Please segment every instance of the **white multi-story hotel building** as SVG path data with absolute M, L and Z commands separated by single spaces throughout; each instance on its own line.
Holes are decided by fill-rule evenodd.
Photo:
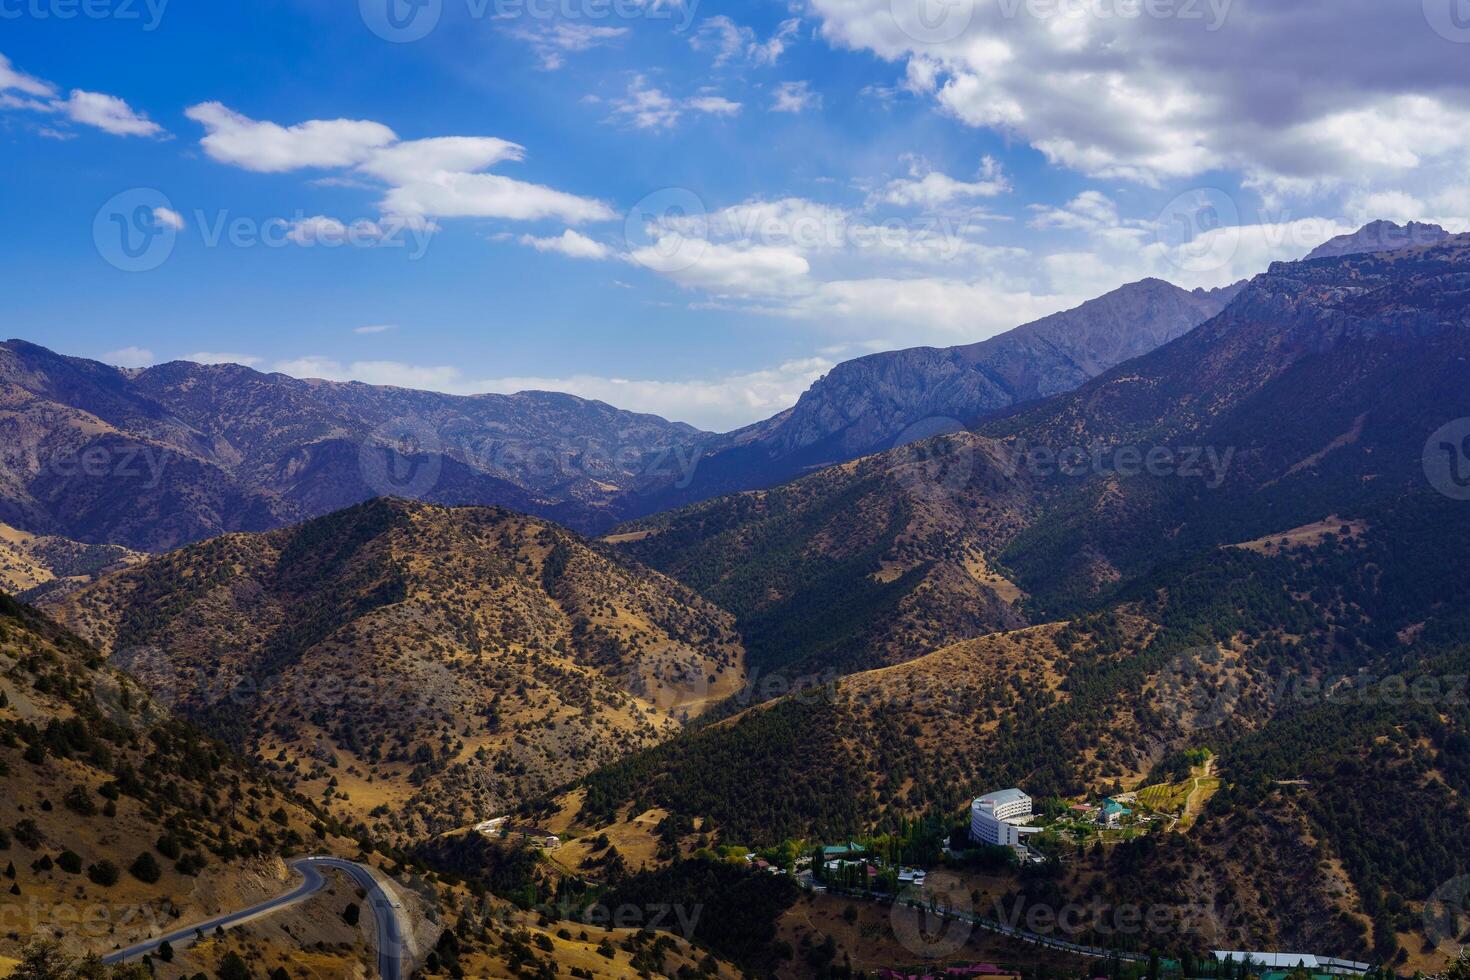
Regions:
M 1036 832 L 1037 828 L 1025 827 L 1025 820 L 1032 814 L 1032 799 L 1019 789 L 1009 789 L 988 794 L 972 801 L 971 837 L 977 843 L 995 846 L 1017 846 L 1022 836 Z

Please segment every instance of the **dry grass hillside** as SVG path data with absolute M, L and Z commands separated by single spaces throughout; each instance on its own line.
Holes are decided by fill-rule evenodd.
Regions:
M 1013 468 L 1004 446 L 966 432 L 836 466 L 780 487 L 717 499 L 626 526 L 608 541 L 624 552 L 685 582 L 736 616 L 754 674 L 833 675 L 902 662 L 962 639 L 1026 625 L 1021 592 L 995 563 L 1002 548 L 1030 519 L 1034 505 L 1030 478 Z
M 352 855 L 356 845 L 337 835 L 297 799 L 269 784 L 260 770 L 189 727 L 171 720 L 138 686 L 105 665 L 99 653 L 30 610 L 0 596 L 0 770 L 6 789 L 0 801 L 0 913 L 7 928 L 0 936 L 0 956 L 16 957 L 22 944 L 34 938 L 57 937 L 69 953 L 102 952 L 154 934 L 168 926 L 235 909 L 288 889 L 284 855 L 310 850 Z
M 0 595 L 0 773 L 6 789 L 0 806 L 0 975 L 15 967 L 34 943 L 55 942 L 66 959 L 101 953 L 286 893 L 300 881 L 287 862 L 303 854 L 333 854 L 370 865 L 406 907 L 408 954 L 424 976 L 536 977 L 570 975 L 610 979 L 634 974 L 671 978 L 684 966 L 721 979 L 738 976 L 730 967 L 681 938 L 655 939 L 630 930 L 550 921 L 446 877 L 364 850 L 307 801 L 274 784 L 263 769 L 170 715 L 141 686 L 105 663 L 100 652 L 28 608 Z M 280 967 L 294 977 L 322 980 L 374 976 L 376 941 L 372 915 L 348 916 L 348 906 L 362 904 L 364 895 L 344 874 L 329 870 L 326 889 L 305 901 L 174 952 L 171 962 L 155 960 L 150 974 L 165 980 L 218 973 L 225 956 L 238 955 L 259 975 Z
M 381 499 L 277 533 L 226 536 L 159 558 L 67 597 L 54 607 L 57 616 L 99 645 L 184 714 L 257 756 L 289 783 L 344 816 L 367 823 L 373 833 L 399 841 L 495 816 L 516 804 L 674 734 L 687 719 L 744 684 L 743 653 L 729 616 L 667 578 L 605 552 L 554 524 L 497 509 L 440 507 Z
M 138 563 L 144 556 L 115 545 L 90 545 L 64 538 L 31 534 L 0 523 L 0 591 L 12 594 L 58 591 L 77 587 L 100 574 Z

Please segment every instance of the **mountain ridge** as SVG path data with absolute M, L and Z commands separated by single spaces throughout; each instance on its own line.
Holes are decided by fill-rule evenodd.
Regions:
M 870 354 L 837 365 L 803 394 L 796 405 L 773 417 L 708 441 L 694 471 L 682 486 L 645 489 L 647 499 L 633 501 L 641 513 L 667 509 L 726 493 L 775 485 L 811 471 L 972 424 L 983 417 L 1072 389 L 1104 370 L 1181 336 L 1221 310 L 1244 285 L 1189 291 L 1153 278 L 1128 284 L 1085 303 L 978 342 L 947 348 L 921 347 Z

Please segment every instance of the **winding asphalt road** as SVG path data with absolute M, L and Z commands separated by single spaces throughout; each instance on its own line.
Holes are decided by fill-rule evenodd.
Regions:
M 290 867 L 302 875 L 304 881 L 293 890 L 275 898 L 236 912 L 209 919 L 106 955 L 102 962 L 109 964 L 123 962 L 153 952 L 165 941 L 175 948 L 181 948 L 193 942 L 200 933 L 207 937 L 217 929 L 227 929 L 301 903 L 322 890 L 326 883 L 322 868 L 344 871 L 364 890 L 376 920 L 378 943 L 378 973 L 385 980 L 402 980 L 403 939 L 404 933 L 401 921 L 403 910 L 397 899 L 387 892 L 367 868 L 356 863 L 331 857 L 315 856 L 292 861 Z

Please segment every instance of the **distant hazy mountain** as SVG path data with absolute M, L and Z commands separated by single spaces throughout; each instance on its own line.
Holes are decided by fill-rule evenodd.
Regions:
M 1450 237 L 1448 232 L 1438 225 L 1413 222 L 1401 226 L 1392 221 L 1377 220 L 1352 233 L 1336 237 L 1321 245 L 1308 254 L 1306 260 L 1347 255 L 1392 251 L 1412 247 L 1436 244 Z
M 302 380 L 234 365 L 207 366 L 178 361 L 143 370 L 122 370 L 93 361 L 66 357 L 21 340 L 0 345 L 0 521 L 25 531 L 156 552 L 225 531 L 270 529 L 377 496 L 400 495 L 447 503 L 502 504 L 581 527 L 606 526 L 605 504 L 662 452 L 702 437 L 693 427 L 553 392 L 460 396 L 360 384 Z
M 646 500 L 635 504 L 644 513 L 739 490 L 771 485 L 807 472 L 960 427 L 1014 406 L 1069 391 L 1115 365 L 1148 352 L 1192 330 L 1224 308 L 1241 285 L 1210 291 L 1187 291 L 1157 279 L 1145 279 L 1075 307 L 978 343 L 948 348 L 917 348 L 875 354 L 842 363 L 813 385 L 792 409 L 711 443 L 689 486 L 650 492 Z

